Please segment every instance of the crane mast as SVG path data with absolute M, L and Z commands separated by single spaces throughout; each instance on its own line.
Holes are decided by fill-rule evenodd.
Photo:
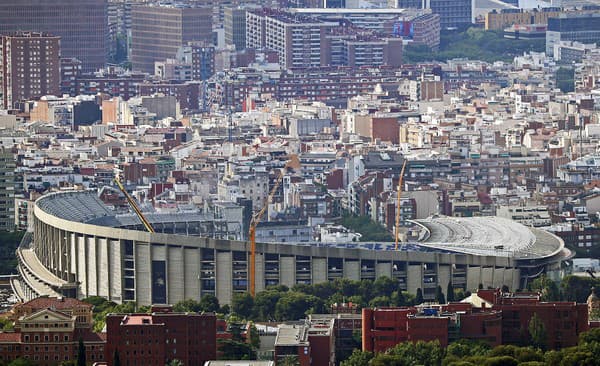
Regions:
M 117 185 L 126 198 L 129 205 L 134 211 L 148 232 L 155 233 L 154 229 L 150 222 L 146 219 L 139 207 L 133 198 L 129 194 L 124 187 L 118 174 L 114 177 L 114 181 Z
M 263 207 L 256 213 L 252 217 L 249 227 L 250 253 L 249 276 L 249 292 L 254 298 L 256 291 L 256 229 L 273 198 L 283 179 L 286 169 L 291 166 L 293 162 L 300 164 L 296 155 L 292 155 L 290 159 L 281 170 L 274 185 L 269 194 Z
M 405 158 L 402 167 L 401 172 L 399 178 L 397 192 L 396 217 L 395 224 L 395 250 L 398 250 L 399 240 L 400 215 L 401 207 L 401 197 L 403 178 L 407 161 Z

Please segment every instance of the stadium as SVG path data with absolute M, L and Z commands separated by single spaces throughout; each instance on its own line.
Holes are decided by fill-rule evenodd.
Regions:
M 198 299 L 205 294 L 215 294 L 222 304 L 229 303 L 233 294 L 248 290 L 249 243 L 203 236 L 211 222 L 201 213 L 153 213 L 146 216 L 157 230 L 155 234 L 146 231 L 134 214 L 120 214 L 102 201 L 94 191 L 70 191 L 46 195 L 36 200 L 34 208 L 34 232 L 26 235 L 17 251 L 19 276 L 10 283 L 16 296 L 24 300 L 43 295 L 79 297 L 101 296 L 116 302 L 135 301 L 140 305 L 171 303 L 190 298 Z M 496 287 L 507 286 L 512 290 L 524 288 L 530 280 L 544 273 L 553 278 L 558 278 L 569 268 L 567 260 L 572 256 L 561 239 L 550 233 L 496 217 L 458 218 L 437 216 L 414 221 L 411 238 L 396 251 L 393 243 L 257 243 L 256 274 L 256 291 L 271 285 L 287 285 L 319 283 L 342 277 L 357 280 L 386 276 L 398 279 L 402 290 L 414 293 L 421 287 L 425 299 L 433 299 L 438 285 L 445 291 L 449 282 L 456 288 L 472 290 L 481 285 Z

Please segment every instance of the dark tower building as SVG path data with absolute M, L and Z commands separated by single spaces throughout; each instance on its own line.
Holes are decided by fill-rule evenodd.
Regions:
M 132 9 L 132 55 L 131 59 L 134 70 L 154 74 L 155 61 L 163 61 L 170 58 L 175 58 L 178 49 L 182 46 L 195 41 L 210 41 L 212 37 L 212 9 L 208 7 L 198 7 L 191 5 L 176 5 L 172 4 L 166 5 L 154 4 L 150 5 L 135 5 Z
M 0 1 L 0 34 L 21 31 L 50 33 L 61 38 L 61 57 L 76 58 L 82 61 L 82 68 L 84 72 L 90 72 L 103 67 L 106 62 L 108 51 L 108 33 L 107 0 L 21 0 L 17 1 Z

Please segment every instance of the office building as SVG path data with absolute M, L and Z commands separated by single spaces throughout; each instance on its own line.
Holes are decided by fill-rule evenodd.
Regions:
M 136 365 L 161 366 L 167 364 L 173 359 L 177 359 L 184 365 L 203 365 L 206 361 L 216 359 L 216 316 L 212 313 L 179 313 L 173 312 L 171 306 L 153 306 L 150 314 L 108 314 L 106 321 L 107 333 L 106 357 L 109 366 L 114 366 L 114 353 L 118 353 L 122 365 Z
M 0 67 L 0 86 L 2 90 L 2 107 L 6 109 L 13 108 L 16 102 L 32 99 L 37 99 L 45 95 L 58 95 L 60 91 L 60 38 L 41 33 L 19 32 L 0 37 L 0 56 L 2 60 Z
M 61 51 L 62 57 L 73 57 L 79 59 L 82 63 L 83 72 L 93 72 L 105 65 L 108 53 L 108 33 L 107 0 L 21 0 L 19 1 L 6 1 L 0 2 L 0 35 L 18 31 L 41 32 L 48 33 L 61 38 Z
M 224 23 L 225 43 L 229 45 L 235 45 L 236 50 L 242 50 L 246 48 L 246 10 L 242 8 L 226 8 L 224 11 Z
M 200 41 L 205 41 L 209 42 L 212 38 L 212 8 L 191 5 L 159 4 L 140 4 L 132 7 L 132 47 L 131 62 L 134 70 L 154 74 L 155 61 L 162 61 L 175 58 L 179 48 L 191 42 Z
M 15 178 L 14 174 L 16 166 L 16 160 L 13 152 L 9 149 L 2 147 L 0 150 L 0 230 L 7 231 L 14 231 L 15 227 L 15 211 L 14 198 Z
M 600 38 L 600 14 L 583 14 L 579 15 L 562 15 L 556 18 L 549 18 L 548 22 L 548 26 L 546 34 L 546 55 L 550 56 L 554 56 L 554 46 L 558 44 L 562 41 L 575 41 L 586 44 L 597 43 Z
M 392 5 L 396 8 L 414 8 L 431 9 L 433 13 L 440 15 L 440 25 L 442 29 L 448 29 L 467 26 L 472 23 L 472 0 L 395 0 Z
M 560 8 L 551 7 L 547 8 L 526 10 L 522 9 L 503 9 L 499 12 L 495 10 L 485 14 L 485 30 L 500 30 L 515 25 L 529 25 L 534 24 L 543 25 L 547 24 L 550 17 L 558 17 L 562 12 Z

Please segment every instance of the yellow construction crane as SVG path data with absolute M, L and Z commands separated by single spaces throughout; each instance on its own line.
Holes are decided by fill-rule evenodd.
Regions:
M 395 250 L 398 250 L 399 239 L 400 233 L 399 234 L 400 223 L 401 201 L 401 197 L 403 178 L 407 161 L 405 158 L 404 160 L 399 178 L 397 192 L 396 218 L 395 223 Z
M 145 217 L 133 198 L 129 194 L 124 187 L 121 181 L 119 174 L 116 174 L 114 180 L 118 187 L 125 196 L 130 206 L 134 211 L 149 233 L 154 233 L 155 231 L 151 224 Z
M 288 167 L 299 167 L 299 161 L 297 155 L 292 155 L 283 168 L 281 169 L 276 181 L 268 196 L 266 201 L 262 208 L 256 213 L 252 217 L 249 227 L 250 253 L 249 276 L 249 289 L 250 293 L 254 298 L 256 290 L 256 237 L 256 228 L 260 222 L 269 204 L 272 200 L 283 179 L 285 172 Z

